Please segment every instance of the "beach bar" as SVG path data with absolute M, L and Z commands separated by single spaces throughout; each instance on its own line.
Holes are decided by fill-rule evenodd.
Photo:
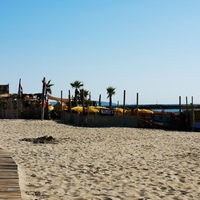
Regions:
M 96 101 L 85 100 L 78 105 L 76 109 L 82 109 L 81 113 L 76 110 L 70 97 L 70 92 L 68 100 L 63 97 L 59 98 L 48 95 L 45 104 L 45 110 L 42 106 L 42 93 L 30 94 L 9 94 L 9 85 L 0 85 L 0 119 L 41 119 L 42 108 L 45 114 L 44 119 L 54 119 L 55 115 L 57 120 L 62 120 L 64 123 L 76 126 L 85 127 L 121 127 L 144 128 L 150 128 L 185 131 L 200 131 L 200 110 L 198 106 L 192 104 L 180 105 L 169 105 L 180 109 L 178 113 L 168 112 L 165 111 L 167 105 L 139 105 L 138 100 L 138 92 L 137 95 L 137 104 L 130 106 L 125 105 L 125 91 L 124 94 L 124 101 L 122 106 L 114 106 L 111 108 L 105 107 L 98 110 L 98 112 L 90 112 L 89 109 L 96 110 L 98 106 Z M 49 101 L 57 101 L 52 110 L 49 110 Z M 164 111 L 154 111 L 160 107 Z M 180 96 L 179 101 L 180 103 Z

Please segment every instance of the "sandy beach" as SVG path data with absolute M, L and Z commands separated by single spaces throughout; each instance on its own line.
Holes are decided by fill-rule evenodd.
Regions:
M 159 130 L 130 128 L 90 128 L 74 127 L 54 121 L 26 120 L 6 120 L 0 119 L 0 147 L 10 152 L 13 158 L 18 165 L 20 186 L 23 200 L 40 200 L 44 199 L 55 200 L 133 200 L 159 199 L 170 200 L 200 199 L 200 133 L 190 132 L 180 132 Z M 52 136 L 54 140 L 48 143 L 38 143 L 33 141 L 33 139 L 45 136 Z

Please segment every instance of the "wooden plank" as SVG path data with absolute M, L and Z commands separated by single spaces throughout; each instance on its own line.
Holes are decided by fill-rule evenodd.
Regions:
M 0 148 L 0 199 L 3 200 L 22 200 L 21 195 L 21 193 L 19 185 L 19 179 L 17 169 L 18 171 L 18 169 L 16 164 L 12 158 L 9 153 L 4 150 Z

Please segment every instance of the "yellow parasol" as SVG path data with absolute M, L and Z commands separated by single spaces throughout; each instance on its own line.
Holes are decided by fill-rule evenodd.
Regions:
M 76 107 L 72 107 L 71 110 L 77 112 L 81 112 L 79 113 L 83 112 L 83 107 L 79 106 L 74 106 Z
M 108 108 L 103 106 L 95 106 L 94 108 L 98 110 L 102 109 L 106 110 L 110 108 Z
M 123 114 L 123 112 L 126 113 L 126 110 L 122 109 L 124 108 L 119 108 L 118 107 L 114 108 L 115 115 L 116 114 Z
M 94 113 L 99 113 L 99 110 L 92 106 L 88 106 L 90 107 L 84 107 L 85 111 L 85 112 Z M 76 106 L 71 109 L 71 110 L 76 112 L 81 113 L 83 112 L 83 107 L 81 106 Z
M 137 112 L 138 110 L 138 114 L 152 114 L 155 113 L 151 110 L 145 109 L 137 109 L 139 110 L 136 109 L 133 111 Z
M 54 110 L 54 107 L 52 105 L 48 105 L 48 110 L 50 111 Z

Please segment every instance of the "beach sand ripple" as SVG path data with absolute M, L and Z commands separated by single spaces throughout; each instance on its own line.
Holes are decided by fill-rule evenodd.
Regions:
M 40 200 L 44 199 L 55 200 L 127 200 L 140 200 L 155 199 L 173 200 L 200 199 L 200 133 L 190 132 L 182 132 L 147 129 L 127 128 L 84 128 L 71 126 L 54 121 L 26 120 L 0 120 L 0 147 L 9 151 L 18 165 L 21 192 L 24 200 Z M 44 136 L 53 138 L 53 142 L 34 142 L 34 139 L 44 137 Z

